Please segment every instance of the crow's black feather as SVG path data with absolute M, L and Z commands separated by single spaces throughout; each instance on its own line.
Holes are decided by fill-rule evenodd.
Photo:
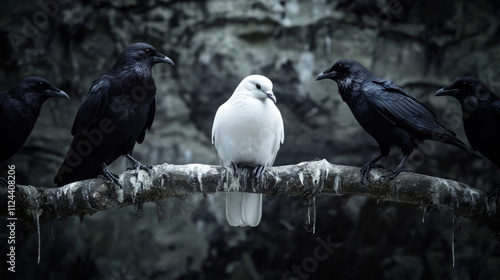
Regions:
M 402 165 L 420 142 L 427 140 L 433 140 L 454 145 L 468 152 L 466 145 L 459 140 L 453 132 L 438 122 L 435 114 L 426 106 L 390 80 L 379 78 L 358 62 L 354 60 L 343 59 L 336 62 L 333 66 L 317 76 L 316 80 L 331 79 L 337 82 L 340 94 L 344 102 L 346 102 L 359 123 L 377 142 L 381 152 L 380 156 L 364 165 L 362 169 L 362 183 L 366 178 L 371 167 L 380 167 L 376 163 L 383 157 L 389 154 L 391 147 L 399 147 L 404 155 L 402 162 L 384 177 L 391 179 L 395 177 L 402 171 L 410 171 Z
M 156 106 L 156 87 L 152 73 L 152 67 L 157 63 L 173 63 L 169 58 L 155 50 L 151 45 L 143 43 L 135 43 L 126 48 L 119 56 L 110 71 L 93 82 L 88 94 L 77 114 L 71 131 L 74 136 L 65 159 L 54 181 L 59 186 L 81 180 L 93 178 L 99 175 L 106 175 L 109 179 L 117 178 L 105 168 L 122 155 L 133 161 L 134 165 L 141 164 L 130 157 L 136 143 L 143 143 L 146 131 L 151 128 L 154 118 Z
M 18 152 L 29 136 L 39 116 L 42 104 L 49 98 L 56 97 L 69 98 L 67 94 L 52 85 L 43 78 L 32 76 L 23 79 L 7 91 L 0 93 L 0 129 L 3 133 L 0 137 L 0 163 L 4 162 Z
M 459 79 L 451 85 L 443 88 L 436 92 L 436 96 L 443 96 L 447 95 L 456 98 L 461 104 L 464 129 L 467 137 L 471 146 L 474 150 L 478 151 L 494 163 L 500 170 L 500 98 L 497 96 L 476 78 L 468 77 L 464 77 Z

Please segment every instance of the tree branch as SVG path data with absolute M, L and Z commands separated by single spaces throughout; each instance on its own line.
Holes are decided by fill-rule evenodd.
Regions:
M 37 212 L 41 222 L 56 220 L 63 220 L 73 215 L 83 216 L 87 214 L 134 205 L 141 205 L 145 202 L 154 202 L 171 197 L 181 197 L 196 193 L 208 194 L 218 192 L 239 190 L 249 192 L 259 192 L 271 196 L 311 196 L 321 194 L 344 196 L 368 196 L 379 200 L 410 204 L 419 206 L 423 209 L 449 209 L 456 215 L 462 216 L 486 225 L 500 237 L 500 213 L 496 209 L 496 200 L 488 198 L 486 193 L 455 181 L 412 173 L 402 173 L 392 181 L 380 180 L 382 172 L 375 169 L 370 172 L 370 183 L 360 184 L 360 172 L 358 167 L 343 166 L 331 164 L 325 160 L 304 162 L 295 165 L 268 167 L 262 180 L 254 177 L 251 169 L 243 169 L 239 178 L 235 179 L 230 172 L 221 172 L 220 166 L 215 166 L 198 164 L 176 165 L 165 164 L 156 166 L 150 171 L 129 171 L 119 175 L 123 188 L 119 188 L 105 179 L 99 178 L 77 182 L 58 188 L 46 188 L 18 185 L 15 192 L 16 213 L 15 217 L 24 221 L 29 233 L 35 232 Z M 7 216 L 7 188 L 1 188 L 0 193 L 0 216 Z

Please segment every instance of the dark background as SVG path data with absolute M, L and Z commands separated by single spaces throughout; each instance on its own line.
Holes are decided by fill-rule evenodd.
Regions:
M 92 82 L 110 68 L 118 54 L 129 44 L 140 41 L 149 43 L 174 60 L 177 66 L 157 65 L 153 70 L 157 85 L 158 104 L 155 121 L 143 144 L 136 146 L 135 157 L 147 164 L 219 163 L 210 140 L 211 126 L 216 110 L 231 94 L 241 79 L 250 74 L 263 74 L 271 79 L 285 125 L 285 141 L 276 159 L 275 166 L 322 158 L 337 164 L 360 166 L 380 154 L 376 142 L 361 129 L 337 92 L 337 85 L 330 81 L 314 82 L 315 76 L 342 58 L 355 58 L 380 77 L 391 79 L 434 110 L 441 121 L 466 143 L 458 101 L 444 97 L 434 97 L 435 91 L 462 76 L 476 76 L 493 88 L 500 89 L 500 3 L 493 1 L 346 1 L 140 1 L 136 0 L 94 1 L 18 1 L 2 1 L 0 13 L 0 90 L 5 90 L 27 75 L 40 75 L 69 94 L 70 100 L 51 99 L 46 102 L 33 132 L 22 150 L 8 162 L 16 165 L 17 183 L 50 187 L 71 140 L 70 129 L 76 113 Z M 85 217 L 83 223 L 76 217 L 63 222 L 41 225 L 41 262 L 37 264 L 37 237 L 18 237 L 16 274 L 6 272 L 6 238 L 0 239 L 1 279 L 36 279 L 411 279 L 493 279 L 500 275 L 500 246 L 494 235 L 486 229 L 463 218 L 454 220 L 450 211 L 430 211 L 395 203 L 382 203 L 362 197 L 317 196 L 316 234 L 306 224 L 307 205 L 302 198 L 265 198 L 262 223 L 256 228 L 231 228 L 224 219 L 224 195 L 216 194 L 204 199 L 201 195 L 158 202 L 164 213 L 159 216 L 156 203 L 146 204 L 142 212 L 130 207 Z M 456 180 L 485 191 L 491 191 L 500 184 L 500 174 L 489 161 L 473 157 L 452 146 L 428 142 L 415 152 L 408 163 L 416 172 Z M 403 157 L 398 150 L 380 163 L 388 167 L 394 167 Z M 125 160 L 118 160 L 110 169 L 121 173 L 126 167 Z M 328 252 L 320 245 L 328 240 L 339 245 Z M 452 242 L 453 231 L 455 235 L 455 265 L 453 269 Z

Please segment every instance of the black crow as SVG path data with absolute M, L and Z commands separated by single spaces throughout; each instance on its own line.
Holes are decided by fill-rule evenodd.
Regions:
M 0 93 L 0 128 L 2 131 L 2 135 L 0 138 L 0 164 L 4 162 L 18 152 L 29 136 L 39 116 L 42 104 L 49 98 L 54 97 L 58 97 L 69 98 L 66 93 L 52 85 L 43 78 L 32 76 L 23 79 L 7 91 Z
M 54 180 L 58 187 L 73 182 L 93 178 L 99 175 L 104 175 L 113 182 L 118 183 L 118 177 L 107 169 L 107 165 L 113 163 L 121 154 L 134 163 L 134 168 L 149 169 L 130 156 L 136 143 L 142 143 L 145 137 L 146 130 L 150 129 L 154 119 L 156 107 L 156 86 L 152 74 L 152 67 L 157 63 L 166 63 L 174 65 L 172 60 L 159 52 L 151 45 L 144 43 L 134 43 L 128 47 L 120 54 L 112 68 L 104 75 L 94 81 L 86 98 L 80 108 L 75 119 L 71 132 L 73 139 L 64 161 Z
M 483 84 L 478 79 L 470 77 L 465 77 L 459 79 L 452 84 L 437 91 L 435 96 L 451 96 L 457 99 L 461 104 L 464 129 L 470 145 L 474 150 L 478 151 L 494 163 L 500 170 L 500 98 L 493 93 Z
M 378 168 L 382 166 L 376 164 L 381 158 L 389 154 L 391 147 L 397 147 L 401 149 L 404 155 L 403 159 L 400 164 L 383 176 L 383 178 L 394 179 L 401 171 L 412 171 L 404 167 L 404 163 L 421 141 L 430 140 L 451 144 L 469 152 L 465 144 L 460 141 L 453 132 L 447 129 L 437 121 L 436 115 L 427 107 L 390 80 L 377 77 L 357 61 L 348 59 L 343 59 L 336 62 L 333 66 L 317 76 L 316 81 L 324 79 L 331 79 L 337 82 L 342 100 L 347 103 L 353 114 L 364 130 L 374 137 L 379 146 L 381 155 L 364 165 L 361 170 L 361 184 L 366 178 L 371 168 Z

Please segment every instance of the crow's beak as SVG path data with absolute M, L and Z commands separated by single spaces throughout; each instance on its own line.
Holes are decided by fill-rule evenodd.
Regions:
M 435 93 L 435 96 L 452 96 L 456 95 L 459 91 L 459 89 L 454 89 L 449 87 L 446 87 L 442 88 Z
M 266 94 L 269 99 L 270 99 L 275 103 L 277 102 L 276 97 L 275 97 L 273 92 L 272 91 L 268 91 L 264 94 Z
M 333 79 L 336 75 L 336 71 L 326 72 L 326 71 L 318 75 L 315 79 L 315 81 L 317 81 L 325 79 Z
M 174 66 L 175 65 L 173 61 L 168 57 L 158 52 L 157 52 L 154 57 L 154 61 L 157 63 L 166 63 Z
M 63 98 L 70 99 L 68 95 L 63 91 L 53 86 L 52 87 L 46 90 L 45 91 L 46 95 L 50 97 L 59 97 Z

